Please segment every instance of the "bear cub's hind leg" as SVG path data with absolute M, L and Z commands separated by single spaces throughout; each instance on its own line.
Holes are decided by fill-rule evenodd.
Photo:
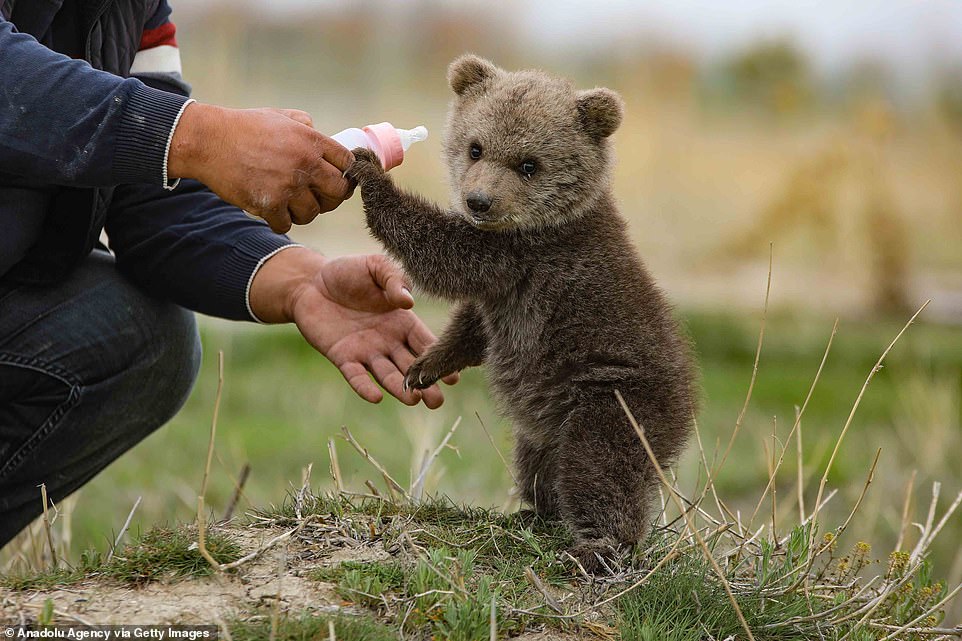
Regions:
M 649 509 L 652 483 L 656 481 L 654 471 L 641 444 L 621 409 L 614 400 L 596 398 L 591 402 L 585 402 L 573 411 L 566 422 L 565 432 L 558 446 L 558 462 L 555 482 L 561 516 L 572 532 L 575 541 L 570 551 L 588 572 L 596 573 L 604 567 L 602 559 L 609 560 L 632 548 L 648 532 L 652 515 Z

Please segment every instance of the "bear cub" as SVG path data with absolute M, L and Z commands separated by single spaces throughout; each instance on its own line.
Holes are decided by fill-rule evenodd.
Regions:
M 346 174 L 360 186 L 369 231 L 399 260 L 419 289 L 459 304 L 440 340 L 412 364 L 405 378 L 406 387 L 425 388 L 449 373 L 485 363 L 494 394 L 514 425 L 516 478 L 522 497 L 540 517 L 563 519 L 575 539 L 570 553 L 589 571 L 599 572 L 605 559 L 638 542 L 647 532 L 654 515 L 649 511 L 660 480 L 614 393 L 617 389 L 642 427 L 661 466 L 672 465 L 685 444 L 694 412 L 693 377 L 690 349 L 666 302 L 631 245 L 610 189 L 611 155 L 608 139 L 622 122 L 622 99 L 610 89 L 575 90 L 569 82 L 538 71 L 508 72 L 479 57 L 466 54 L 449 65 L 448 80 L 454 92 L 444 144 L 453 198 L 448 210 L 397 188 L 371 151 L 355 149 L 356 161 Z

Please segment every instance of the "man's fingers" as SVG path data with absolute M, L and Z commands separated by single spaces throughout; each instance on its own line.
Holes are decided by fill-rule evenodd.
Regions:
M 444 383 L 448 385 L 453 385 L 457 384 L 460 380 L 460 372 L 455 372 L 441 378 Z
M 278 112 L 289 118 L 307 126 L 313 128 L 313 121 L 311 115 L 308 113 L 300 110 L 288 109 L 277 109 Z
M 403 309 L 411 309 L 414 305 L 414 300 L 406 275 L 395 263 L 383 255 L 374 254 L 368 256 L 367 265 L 372 278 L 379 287 L 383 290 L 388 301 L 396 307 Z
M 314 168 L 312 172 L 310 187 L 314 191 L 326 197 L 342 201 L 350 196 L 354 188 L 348 179 L 343 176 L 343 172 L 338 170 L 331 162 L 321 159 Z
M 323 136 L 324 140 L 322 144 L 323 154 L 323 158 L 339 170 L 343 174 L 351 165 L 354 161 L 354 155 L 346 148 L 333 139 Z
M 418 355 L 422 354 L 429 347 L 437 341 L 436 336 L 418 318 L 408 333 L 407 339 L 407 343 L 413 354 Z
M 315 192 L 314 194 L 320 206 L 320 213 L 326 213 L 335 210 L 340 205 L 342 201 L 338 199 L 334 199 Z
M 322 207 L 318 202 L 313 193 L 308 189 L 303 189 L 294 195 L 288 202 L 288 209 L 292 222 L 299 225 L 304 225 L 310 223 L 322 211 Z
M 427 388 L 420 390 L 424 404 L 430 409 L 437 409 L 443 404 L 444 400 L 443 394 L 438 385 L 436 384 Z
M 261 217 L 268 223 L 273 232 L 281 234 L 287 232 L 292 228 L 292 223 L 290 215 L 286 209 L 265 213 L 252 212 Z
M 407 405 L 415 405 L 422 399 L 419 390 L 403 390 L 403 383 L 404 376 L 395 363 L 383 355 L 379 354 L 372 359 L 368 366 L 381 386 L 391 394 Z
M 344 377 L 357 394 L 365 400 L 371 403 L 379 403 L 383 398 L 383 394 L 376 384 L 372 381 L 366 368 L 360 362 L 349 362 L 338 367 Z

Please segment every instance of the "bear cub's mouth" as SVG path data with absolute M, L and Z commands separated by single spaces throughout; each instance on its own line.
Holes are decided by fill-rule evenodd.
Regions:
M 494 213 L 490 211 L 486 212 L 482 212 L 466 211 L 462 208 L 459 212 L 463 218 L 473 226 L 484 231 L 497 231 L 515 227 L 516 225 L 511 214 Z

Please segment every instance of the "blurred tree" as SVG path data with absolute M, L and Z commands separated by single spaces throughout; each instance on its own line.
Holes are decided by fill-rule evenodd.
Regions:
M 815 95 L 809 63 L 801 51 L 792 43 L 785 41 L 770 41 L 758 43 L 738 54 L 725 65 L 722 73 L 724 82 L 735 99 L 755 106 L 776 115 L 789 115 L 803 110 L 812 104 Z
M 947 69 L 941 72 L 935 83 L 935 103 L 940 115 L 949 125 L 962 131 L 962 64 L 951 69 Z
M 797 229 L 810 229 L 815 237 L 816 251 L 825 258 L 838 251 L 843 218 L 853 212 L 858 218 L 858 228 L 870 258 L 868 269 L 872 290 L 872 306 L 881 313 L 903 313 L 909 310 L 908 284 L 910 280 L 909 229 L 891 185 L 892 175 L 886 156 L 897 124 L 891 105 L 883 99 L 869 99 L 861 102 L 854 111 L 849 130 L 849 144 L 844 146 L 834 141 L 796 164 L 780 187 L 760 210 L 753 225 L 720 247 L 713 255 L 717 259 L 743 258 L 757 254 L 759 248 L 771 241 L 785 238 Z M 842 205 L 840 195 L 844 185 L 853 186 L 860 199 L 854 211 Z

